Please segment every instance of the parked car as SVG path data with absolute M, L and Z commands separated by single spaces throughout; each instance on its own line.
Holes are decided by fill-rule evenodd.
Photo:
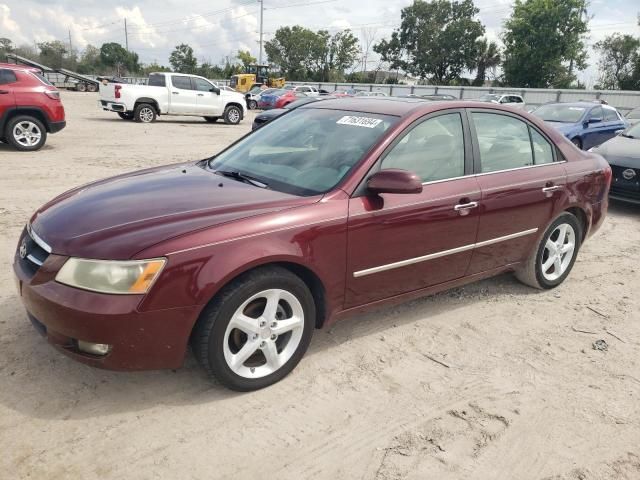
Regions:
M 245 94 L 247 105 L 249 109 L 255 109 L 259 108 L 260 102 L 263 94 L 270 94 L 280 89 L 272 88 L 262 88 L 259 86 L 257 86 Z
M 290 103 L 300 98 L 306 97 L 306 94 L 298 92 L 294 90 L 279 89 L 267 94 L 262 94 L 258 103 L 259 108 L 266 110 L 277 108 L 283 108 Z
M 270 121 L 291 110 L 310 103 L 334 98 L 338 98 L 331 96 L 319 96 L 315 97 L 306 97 L 300 98 L 288 104 L 281 108 L 266 110 L 257 115 L 254 119 L 252 126 L 252 130 L 255 130 L 259 128 Z
M 411 94 L 405 94 L 403 95 L 397 95 L 396 98 L 410 98 L 426 100 L 433 101 L 446 101 L 457 100 L 454 96 L 446 94 L 429 94 L 425 95 Z
M 388 96 L 385 92 L 379 91 L 358 91 L 355 96 L 356 97 L 386 97 Z
M 597 147 L 594 147 L 590 150 L 603 156 L 611 166 L 613 175 L 610 191 L 610 198 L 622 201 L 633 203 L 640 204 L 640 123 L 636 123 L 625 130 L 618 135 Z
M 166 73 L 149 74 L 148 85 L 136 85 L 107 83 L 100 85 L 100 105 L 103 110 L 117 113 L 123 119 L 146 123 L 154 122 L 158 115 L 200 116 L 210 123 L 222 118 L 226 124 L 239 124 L 246 114 L 246 103 L 242 94 L 221 89 L 205 78 L 193 75 Z
M 626 116 L 626 120 L 629 125 L 633 125 L 637 123 L 640 123 L 640 107 L 637 107 L 628 112 Z
M 190 342 L 199 362 L 225 385 L 235 390 L 252 390 L 270 385 L 286 376 L 303 357 L 315 328 L 323 328 L 352 313 L 429 294 L 512 270 L 522 282 L 540 289 L 552 289 L 567 279 L 582 244 L 602 225 L 607 209 L 611 170 L 601 155 L 577 150 L 560 133 L 528 113 L 477 102 L 423 102 L 353 98 L 313 102 L 287 113 L 206 160 L 148 169 L 85 185 L 60 195 L 34 212 L 21 235 L 13 263 L 20 297 L 35 328 L 63 353 L 88 364 L 110 369 L 136 370 L 180 367 Z
M 616 109 L 610 106 L 595 104 L 591 102 L 579 102 L 575 103 L 555 103 L 543 105 L 531 112 L 557 129 L 562 133 L 579 148 L 587 150 L 603 143 L 628 126 Z
M 526 105 L 522 96 L 517 94 L 508 93 L 506 94 L 487 94 L 483 95 L 476 100 L 483 102 L 488 102 L 521 109 L 525 109 Z
M 63 129 L 66 125 L 64 108 L 60 98 L 60 92 L 36 68 L 0 63 L 0 140 L 8 143 L 18 150 L 23 151 L 34 151 L 43 147 L 46 143 L 47 135 L 56 133 Z
M 339 88 L 329 94 L 335 97 L 352 97 L 362 90 L 360 90 L 353 88 Z
M 307 85 L 288 85 L 283 88 L 285 90 L 291 91 L 309 96 L 317 96 L 321 94 L 321 91 L 317 88 L 313 86 Z

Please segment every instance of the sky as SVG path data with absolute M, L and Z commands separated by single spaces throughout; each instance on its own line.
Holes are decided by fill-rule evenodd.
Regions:
M 127 23 L 129 48 L 137 52 L 142 62 L 168 64 L 168 55 L 178 43 L 187 43 L 192 46 L 200 62 L 218 63 L 226 55 L 233 56 L 238 49 L 249 50 L 258 58 L 259 44 L 260 3 L 256 0 L 120 0 L 113 1 L 95 0 L 0 0 L 0 37 L 8 37 L 16 44 L 30 44 L 57 39 L 69 43 L 69 37 L 74 48 L 83 49 L 88 43 L 99 47 L 104 42 L 118 42 L 125 45 L 125 18 Z M 395 26 L 400 24 L 400 10 L 413 0 L 268 0 L 264 0 L 264 41 L 269 40 L 278 27 L 298 24 L 314 30 L 325 29 L 333 32 L 350 27 L 358 37 L 373 36 L 376 41 L 389 36 Z M 614 32 L 640 35 L 637 19 L 640 8 L 639 0 L 591 0 L 588 10 L 591 17 L 589 42 L 589 67 L 578 76 L 589 87 L 597 81 L 597 55 L 593 50 L 593 44 Z M 503 22 L 511 12 L 512 0 L 475 0 L 488 38 L 498 41 Z M 369 68 L 375 67 L 377 57 L 372 53 L 368 58 Z

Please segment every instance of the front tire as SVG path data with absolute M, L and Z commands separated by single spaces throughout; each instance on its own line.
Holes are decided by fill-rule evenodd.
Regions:
M 276 383 L 292 371 L 307 350 L 315 327 L 315 304 L 311 292 L 301 279 L 286 269 L 279 267 L 269 267 L 246 273 L 228 285 L 219 293 L 202 314 L 191 337 L 191 342 L 196 358 L 208 372 L 228 388 L 238 391 L 248 391 L 260 389 Z
M 140 103 L 135 108 L 133 117 L 134 121 L 144 123 L 151 123 L 155 121 L 157 116 L 155 108 L 151 105 L 146 103 Z
M 248 103 L 248 107 L 250 110 L 254 110 L 258 108 L 258 104 L 256 100 L 250 100 Z
M 47 132 L 41 121 L 33 117 L 25 115 L 15 117 L 8 121 L 5 130 L 4 136 L 10 145 L 20 151 L 36 151 L 43 147 L 46 142 Z
M 242 111 L 239 106 L 230 105 L 226 107 L 224 112 L 223 117 L 225 124 L 231 125 L 235 125 L 239 124 L 242 118 Z
M 581 244 L 582 230 L 580 223 L 574 215 L 568 212 L 564 212 L 550 225 L 541 239 L 536 249 L 522 267 L 516 271 L 516 276 L 522 283 L 538 289 L 549 289 L 557 287 L 566 279 L 573 267 Z

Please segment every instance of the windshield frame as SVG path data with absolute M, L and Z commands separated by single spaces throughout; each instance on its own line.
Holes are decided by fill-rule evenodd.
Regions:
M 213 173 L 217 170 L 224 170 L 233 169 L 244 175 L 250 176 L 261 183 L 268 184 L 268 188 L 278 192 L 301 197 L 309 197 L 325 195 L 340 188 L 365 161 L 376 148 L 401 124 L 401 116 L 384 113 L 365 112 L 338 108 L 315 108 L 311 105 L 319 102 L 312 102 L 308 105 L 303 105 L 294 109 L 288 109 L 283 113 L 267 123 L 259 129 L 249 132 L 218 153 L 197 163 L 200 167 Z M 240 169 L 235 166 L 227 164 L 215 165 L 215 163 L 222 155 L 227 154 L 238 148 L 241 143 L 258 134 L 264 134 L 266 127 L 272 128 L 276 122 L 282 122 L 285 117 L 298 114 L 299 111 L 308 111 L 341 112 L 343 116 L 373 116 L 388 120 L 388 126 L 376 136 L 364 151 L 350 166 L 332 186 L 322 190 L 312 190 L 293 184 L 288 184 L 277 179 L 265 177 L 260 173 L 246 169 Z

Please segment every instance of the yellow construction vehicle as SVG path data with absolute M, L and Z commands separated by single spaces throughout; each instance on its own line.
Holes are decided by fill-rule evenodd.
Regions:
M 285 77 L 275 78 L 269 77 L 270 69 L 269 65 L 248 65 L 244 73 L 231 76 L 230 86 L 239 92 L 245 93 L 252 89 L 255 86 L 265 85 L 271 88 L 282 88 L 285 84 Z

